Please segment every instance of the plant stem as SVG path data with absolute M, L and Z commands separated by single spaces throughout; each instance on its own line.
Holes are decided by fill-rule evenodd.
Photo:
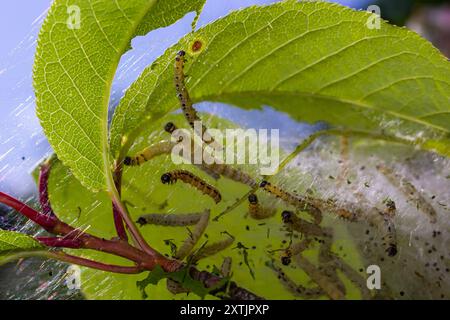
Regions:
M 35 239 L 37 240 L 44 245 L 50 247 L 58 247 L 71 248 L 78 249 L 76 248 L 81 248 L 83 242 L 78 239 L 67 238 L 49 237 L 36 237 Z
M 42 213 L 45 215 L 53 216 L 55 215 L 51 207 L 48 194 L 48 184 L 51 167 L 53 159 L 49 158 L 40 166 L 39 179 L 39 200 L 41 207 Z
M 143 272 L 143 269 L 137 266 L 122 266 L 106 264 L 99 262 L 79 257 L 70 255 L 62 252 L 48 252 L 44 255 L 49 258 L 69 263 L 87 267 L 103 271 L 115 273 L 128 274 L 135 274 Z
M 113 207 L 113 217 L 115 228 L 119 238 L 124 241 L 128 242 L 128 237 L 125 229 L 124 222 L 119 210 L 113 201 L 112 205 Z M 114 183 L 119 196 L 120 198 L 121 194 L 122 174 L 122 164 L 120 163 L 115 165 L 115 169 L 113 175 Z
M 42 227 L 48 232 L 52 232 L 52 231 L 58 222 L 57 218 L 53 216 L 48 216 L 41 213 L 35 210 L 18 200 L 0 191 L 0 202 L 14 209 Z

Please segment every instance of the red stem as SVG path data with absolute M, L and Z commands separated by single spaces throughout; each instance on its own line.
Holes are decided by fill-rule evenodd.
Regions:
M 49 257 L 62 261 L 74 264 L 91 268 L 104 271 L 116 273 L 127 274 L 135 274 L 139 273 L 143 271 L 143 269 L 137 266 L 123 266 L 111 265 L 83 258 L 66 254 L 62 252 L 53 252 L 49 254 Z
M 113 203 L 113 218 L 116 231 L 120 239 L 128 242 L 128 237 L 125 228 L 123 219 L 121 215 L 120 211 L 114 202 Z M 114 180 L 115 186 L 120 197 L 121 193 L 121 188 L 122 170 L 122 166 L 120 163 L 118 166 L 117 164 L 114 174 Z
M 83 244 L 81 240 L 77 239 L 68 238 L 50 237 L 36 237 L 36 241 L 37 240 L 44 245 L 50 247 L 60 247 L 77 249 L 82 247 Z
M 40 213 L 18 200 L 0 191 L 0 202 L 14 209 L 28 218 L 42 227 L 47 231 L 52 232 L 54 228 L 57 224 L 59 220 L 53 216 L 48 216 Z
M 42 212 L 44 215 L 48 215 L 53 216 L 55 215 L 51 207 L 48 194 L 48 182 L 50 173 L 51 165 L 51 160 L 48 160 L 40 166 L 39 183 L 39 199 L 41 207 Z

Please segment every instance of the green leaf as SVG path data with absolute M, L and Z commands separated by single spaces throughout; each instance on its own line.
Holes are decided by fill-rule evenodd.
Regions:
M 206 1 L 206 0 L 162 0 L 158 1 L 153 9 L 147 13 L 143 20 L 136 30 L 136 35 L 145 35 L 150 31 L 159 28 L 171 25 L 183 17 L 187 12 L 196 12 L 196 16 L 191 25 L 194 29 L 199 16 L 199 15 Z
M 137 35 L 142 35 L 155 28 L 162 27 L 174 22 L 188 12 L 194 9 L 198 14 L 205 0 L 177 2 L 173 1 L 138 0 L 118 1 L 108 1 L 80 0 L 74 1 L 56 0 L 51 7 L 39 35 L 33 74 L 38 116 L 51 145 L 61 160 L 72 170 L 74 174 L 84 185 L 93 190 L 113 190 L 108 143 L 107 114 L 111 85 L 120 57 L 130 46 L 131 39 Z M 77 23 L 77 12 L 79 12 L 79 29 Z
M 334 4 L 323 2 L 309 2 L 284 1 L 273 5 L 252 7 L 235 12 L 188 35 L 145 70 L 133 85 L 127 90 L 114 115 L 111 131 L 111 150 L 116 157 L 122 148 L 124 154 L 139 132 L 150 122 L 179 107 L 173 85 L 173 60 L 177 51 L 182 49 L 188 52 L 188 63 L 185 69 L 188 75 L 187 86 L 194 102 L 207 101 L 219 101 L 233 104 L 246 108 L 256 108 L 262 105 L 270 105 L 300 121 L 312 121 L 324 120 L 336 126 L 355 129 L 377 131 L 391 136 L 398 135 L 412 139 L 419 137 L 426 140 L 424 148 L 435 149 L 443 154 L 450 155 L 450 63 L 428 42 L 411 31 L 381 22 L 381 29 L 368 29 L 366 24 L 371 15 L 366 12 L 359 12 Z M 198 40 L 203 44 L 201 50 L 192 52 L 192 44 Z
M 45 251 L 45 247 L 31 237 L 25 234 L 17 232 L 2 230 L 0 228 L 0 265 L 17 259 L 23 257 L 35 254 L 41 251 Z

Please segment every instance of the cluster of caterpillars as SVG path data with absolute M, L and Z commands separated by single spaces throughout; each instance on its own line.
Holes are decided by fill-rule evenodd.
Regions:
M 345 287 L 337 273 L 338 269 L 358 287 L 363 298 L 370 298 L 364 279 L 331 250 L 333 239 L 332 229 L 321 227 L 323 212 L 329 212 L 348 221 L 358 221 L 364 217 L 381 232 L 386 255 L 393 257 L 397 254 L 397 242 L 393 217 L 396 210 L 394 201 L 389 202 L 384 210 L 328 199 L 320 199 L 291 193 L 265 179 L 259 181 L 243 171 L 229 165 L 216 163 L 210 164 L 203 163 L 196 166 L 215 179 L 225 177 L 248 186 L 252 189 L 247 195 L 249 216 L 254 219 L 267 219 L 276 215 L 277 209 L 273 206 L 264 206 L 258 199 L 256 191 L 261 190 L 281 200 L 285 205 L 295 209 L 295 211 L 284 210 L 281 215 L 284 227 L 290 232 L 300 233 L 304 239 L 299 242 L 290 244 L 281 257 L 281 265 L 290 265 L 293 259 L 297 266 L 304 270 L 317 286 L 312 288 L 308 288 L 295 284 L 285 273 L 276 261 L 272 261 L 269 265 L 277 274 L 279 279 L 294 296 L 305 298 L 315 298 L 325 295 L 332 299 L 342 299 L 346 296 Z M 203 245 L 199 250 L 192 252 L 203 234 L 210 220 L 210 209 L 201 212 L 185 214 L 148 214 L 140 216 L 138 223 L 142 225 L 148 224 L 173 227 L 181 227 L 194 226 L 188 237 L 173 254 L 174 258 L 181 260 L 187 258 L 193 263 L 219 252 L 231 246 L 235 238 L 228 234 L 219 242 Z M 200 120 L 191 100 L 185 82 L 184 66 L 186 53 L 182 50 L 175 55 L 175 89 L 184 115 L 190 127 L 194 128 L 194 122 Z M 185 183 L 214 200 L 216 204 L 223 200 L 219 190 L 188 170 L 175 170 L 163 174 L 160 181 L 164 184 L 172 184 L 178 181 Z M 125 157 L 124 164 L 128 166 L 138 166 L 158 156 L 170 154 L 176 143 L 170 140 L 163 140 L 148 147 L 134 155 Z M 425 203 L 412 184 L 399 178 L 384 165 L 376 168 L 402 191 L 414 196 L 418 203 Z M 314 266 L 302 253 L 316 240 L 319 244 L 319 267 Z M 432 222 L 436 222 L 436 214 L 431 206 L 425 204 L 423 208 Z M 172 281 L 168 281 L 168 289 L 176 293 L 182 288 Z M 170 122 L 165 125 L 164 130 L 171 134 L 178 128 Z M 202 132 L 195 132 L 202 137 L 202 144 L 210 143 L 211 139 L 207 141 L 203 138 L 207 128 L 203 125 Z M 305 212 L 311 216 L 311 222 L 301 218 L 298 212 Z M 226 257 L 223 268 L 229 273 L 231 260 Z M 193 140 L 190 146 L 195 147 Z

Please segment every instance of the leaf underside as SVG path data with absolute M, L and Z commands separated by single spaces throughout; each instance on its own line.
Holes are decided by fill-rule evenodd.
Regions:
M 371 14 L 356 11 L 337 5 L 324 2 L 302 2 L 288 1 L 267 6 L 251 7 L 230 14 L 193 33 L 189 34 L 146 69 L 126 93 L 115 112 L 111 130 L 111 150 L 116 158 L 121 148 L 127 149 L 140 130 L 150 122 L 178 108 L 173 81 L 173 62 L 176 51 L 182 49 L 188 52 L 188 63 L 185 69 L 188 75 L 187 86 L 194 101 L 217 101 L 229 103 L 245 108 L 257 108 L 263 105 L 270 105 L 300 121 L 327 121 L 333 125 L 362 130 L 381 131 L 387 135 L 399 135 L 413 139 L 420 135 L 430 140 L 433 148 L 443 153 L 449 154 L 448 134 L 450 130 L 450 64 L 432 45 L 411 31 L 382 22 L 381 29 L 370 29 L 365 26 Z M 198 41 L 202 43 L 201 49 L 193 53 L 192 44 Z

